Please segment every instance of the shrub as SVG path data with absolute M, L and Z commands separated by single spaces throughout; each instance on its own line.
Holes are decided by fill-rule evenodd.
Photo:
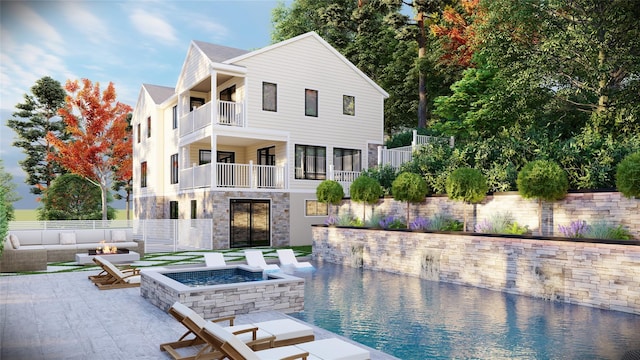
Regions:
M 631 233 L 621 225 L 615 226 L 609 224 L 603 221 L 597 221 L 589 227 L 589 231 L 587 232 L 585 237 L 589 238 L 604 239 L 627 240 L 631 240 L 632 238 Z
M 529 230 L 527 226 L 521 226 L 513 220 L 513 215 L 509 212 L 498 212 L 489 219 L 485 219 L 476 225 L 474 231 L 481 233 L 510 234 L 519 235 L 526 234 Z
M 518 235 L 522 235 L 526 234 L 530 232 L 528 226 L 520 226 L 517 222 L 513 222 L 511 225 L 506 228 L 504 233 L 507 234 Z
M 8 212 L 6 211 L 5 194 L 5 189 L 0 186 L 0 255 L 2 254 L 5 240 L 8 230 L 8 216 L 7 218 Z
M 558 226 L 559 231 L 564 237 L 573 238 L 584 238 L 588 233 L 590 229 L 586 222 L 586 221 L 577 220 L 571 222 L 569 226 L 565 226 L 561 225 Z
M 616 175 L 616 185 L 618 189 L 624 196 L 629 198 L 633 197 L 640 198 L 640 152 L 635 153 L 627 156 L 618 164 Z
M 379 221 L 379 225 L 384 229 L 403 229 L 407 228 L 404 220 L 400 218 L 396 218 L 393 216 L 388 216 Z
M 356 202 L 360 202 L 369 204 L 373 205 L 377 203 L 379 199 L 383 194 L 383 190 L 378 181 L 368 176 L 361 175 L 350 185 L 350 195 L 352 200 Z M 366 221 L 365 211 L 363 206 L 363 221 Z
M 458 168 L 447 178 L 446 188 L 449 199 L 464 201 L 462 202 L 473 204 L 480 202 L 485 198 L 488 188 L 484 175 L 478 170 L 470 168 Z M 466 231 L 467 216 L 467 212 L 465 210 L 463 227 Z
M 351 212 L 347 211 L 346 212 L 342 212 L 336 219 L 336 221 L 335 225 L 344 226 L 356 226 L 357 222 L 357 219 Z
M 407 226 L 409 226 L 410 210 L 410 203 L 418 203 L 423 202 L 428 192 L 427 184 L 423 178 L 419 175 L 414 173 L 404 172 L 399 175 L 394 181 L 392 185 L 392 194 L 394 198 L 399 201 L 407 201 Z
M 545 160 L 538 160 L 526 164 L 519 173 L 516 181 L 520 195 L 525 199 L 532 198 L 538 199 L 538 231 L 542 235 L 542 201 L 552 201 L 559 200 L 565 197 L 568 190 L 568 181 L 567 176 L 563 169 L 554 162 Z
M 387 164 L 382 167 L 376 167 L 362 171 L 361 175 L 367 176 L 377 180 L 383 189 L 384 195 L 390 195 L 393 182 L 397 176 L 397 172 L 394 168 Z
M 320 183 L 316 189 L 316 197 L 319 202 L 329 204 L 329 209 L 331 209 L 331 205 L 339 205 L 341 201 L 344 196 L 344 191 L 342 185 L 336 181 L 332 180 L 325 180 Z M 328 213 L 331 214 L 331 211 Z
M 463 229 L 464 224 L 458 220 L 454 219 L 448 219 L 444 224 L 443 229 L 442 227 L 441 231 L 462 231 Z
M 373 228 L 379 228 L 380 226 L 380 221 L 384 218 L 383 214 L 373 211 L 370 217 L 364 222 L 366 227 Z

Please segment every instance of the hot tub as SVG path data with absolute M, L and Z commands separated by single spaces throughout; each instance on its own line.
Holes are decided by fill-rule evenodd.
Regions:
M 174 302 L 178 301 L 191 308 L 205 318 L 213 318 L 271 310 L 275 310 L 290 313 L 302 311 L 304 307 L 304 279 L 279 272 L 273 273 L 265 273 L 260 269 L 242 265 L 214 268 L 187 268 L 181 269 L 145 270 L 141 271 L 141 295 L 153 304 L 166 312 Z

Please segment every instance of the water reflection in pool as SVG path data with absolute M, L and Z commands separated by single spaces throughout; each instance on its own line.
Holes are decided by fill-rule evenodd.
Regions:
M 305 277 L 305 311 L 293 316 L 403 359 L 449 359 L 453 358 L 508 359 L 620 359 L 626 350 L 640 349 L 640 316 L 636 315 L 575 305 L 553 302 L 466 286 L 435 282 L 394 274 L 358 269 L 325 263 L 314 263 L 316 272 L 295 272 L 296 276 Z

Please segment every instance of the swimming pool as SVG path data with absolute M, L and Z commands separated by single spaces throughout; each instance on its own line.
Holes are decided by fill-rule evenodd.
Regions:
M 317 270 L 313 272 L 295 272 L 296 276 L 305 278 L 305 310 L 293 316 L 405 360 L 422 359 L 620 359 L 626 350 L 640 349 L 640 316 L 636 315 L 538 299 L 477 288 L 437 282 L 382 272 L 378 272 L 325 263 L 313 263 Z
M 164 275 L 187 286 L 194 287 L 198 287 L 247 282 L 267 280 L 274 279 L 266 277 L 262 271 L 250 271 L 242 268 L 234 267 L 228 268 L 182 272 L 168 273 L 164 273 Z

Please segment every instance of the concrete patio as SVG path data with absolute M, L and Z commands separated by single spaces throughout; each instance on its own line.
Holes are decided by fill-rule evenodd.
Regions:
M 108 290 L 100 291 L 87 279 L 88 275 L 97 274 L 98 270 L 51 274 L 0 276 L 0 359 L 14 360 L 65 359 L 171 359 L 169 355 L 160 351 L 159 344 L 176 340 L 185 332 L 185 328 L 170 316 L 141 297 L 139 288 Z M 236 324 L 281 318 L 287 316 L 278 312 L 268 312 L 237 316 Z M 316 339 L 339 336 L 314 326 Z M 389 355 L 370 349 L 372 360 L 397 359 Z

